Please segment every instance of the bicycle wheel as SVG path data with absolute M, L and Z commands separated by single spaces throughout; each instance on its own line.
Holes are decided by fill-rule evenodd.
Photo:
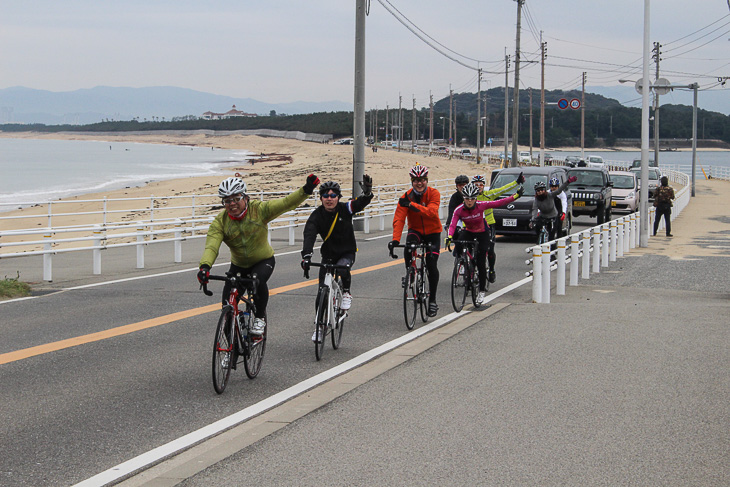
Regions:
M 254 336 L 247 332 L 244 341 L 243 339 L 244 348 L 243 352 L 244 356 L 244 366 L 247 376 L 251 379 L 255 378 L 258 374 L 261 368 L 265 352 L 267 336 L 268 324 L 261 336 Z M 244 323 L 244 329 L 249 330 L 253 319 L 254 314 L 252 309 L 248 309 L 248 318 L 246 323 Z
M 463 308 L 469 288 L 468 283 L 468 269 L 463 259 L 458 257 L 454 262 L 454 267 L 452 275 L 451 288 L 451 295 L 453 308 L 456 312 L 460 312 Z
M 334 306 L 335 322 L 331 331 L 331 340 L 333 349 L 338 349 L 340 345 L 343 330 L 346 316 L 348 312 L 340 308 L 342 301 L 342 296 L 341 292 L 338 292 Z
M 469 284 L 470 289 L 471 293 L 472 303 L 477 310 L 480 306 L 477 299 L 478 298 L 479 284 L 479 271 L 474 260 L 470 260 L 469 265 L 471 278 Z
M 328 314 L 327 313 L 329 294 L 329 288 L 323 287 L 320 292 L 317 305 L 316 322 L 315 327 L 317 340 L 314 344 L 315 348 L 315 356 L 317 361 L 322 359 L 326 335 Z
M 538 244 L 541 245 L 548 242 L 549 240 L 549 234 L 545 226 L 543 226 L 540 232 L 538 239 Z
M 412 270 L 412 268 L 408 268 L 404 281 L 403 299 L 404 311 L 404 315 L 407 329 L 411 330 L 414 328 L 418 305 L 418 295 L 416 285 L 415 271 Z
M 421 272 L 418 273 L 417 284 L 418 299 L 421 318 L 424 323 L 429 320 L 428 310 L 429 298 L 430 294 L 428 284 L 428 273 L 426 268 L 422 266 Z
M 216 331 L 212 361 L 212 374 L 214 389 L 218 394 L 222 394 L 226 387 L 229 377 L 232 365 L 233 345 L 232 346 L 233 330 L 233 310 L 231 306 L 225 306 L 222 311 L 219 319 Z

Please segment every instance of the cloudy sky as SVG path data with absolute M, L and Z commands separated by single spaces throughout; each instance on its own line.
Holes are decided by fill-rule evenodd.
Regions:
M 340 100 L 353 101 L 355 13 L 356 0 L 134 0 L 116 1 L 84 0 L 0 0 L 0 88 L 19 86 L 55 91 L 69 91 L 103 85 L 132 87 L 175 86 L 236 97 L 247 97 L 270 103 Z M 504 86 L 504 52 L 514 57 L 517 2 L 513 0 L 370 0 L 366 34 L 366 107 L 397 106 L 400 93 L 404 107 L 427 105 L 430 92 L 436 100 L 448 95 L 450 87 L 456 92 L 477 91 L 476 66 L 484 68 L 483 88 Z M 547 43 L 546 89 L 579 89 L 582 72 L 587 72 L 587 86 L 616 86 L 618 78 L 640 78 L 643 31 L 643 2 L 639 0 L 526 0 L 523 12 L 521 49 L 524 61 L 539 60 L 540 34 Z M 651 40 L 662 43 L 661 74 L 675 84 L 699 82 L 702 88 L 721 90 L 716 77 L 730 75 L 730 9 L 727 0 L 656 0 L 651 3 Z M 540 64 L 524 62 L 521 68 L 521 88 L 540 86 Z M 459 63 L 438 52 L 402 25 L 407 25 Z M 724 89 L 730 95 L 730 82 Z

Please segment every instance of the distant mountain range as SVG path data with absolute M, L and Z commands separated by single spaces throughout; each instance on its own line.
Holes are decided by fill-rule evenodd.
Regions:
M 317 102 L 267 103 L 248 98 L 237 98 L 176 87 L 153 87 L 137 88 L 100 86 L 94 88 L 63 92 L 55 92 L 19 87 L 0 89 L 0 123 L 39 123 L 49 125 L 72 124 L 91 124 L 106 120 L 171 120 L 175 117 L 200 116 L 207 111 L 222 113 L 231 109 L 234 104 L 238 110 L 259 115 L 269 115 L 272 110 L 279 114 L 291 115 L 335 111 L 353 111 L 352 103 L 337 101 Z M 610 87 L 595 86 L 587 89 L 586 98 L 586 108 L 623 103 L 640 107 L 640 99 L 632 86 L 623 85 Z M 699 107 L 730 115 L 730 91 L 718 89 L 712 91 L 699 92 Z M 677 90 L 661 98 L 662 103 L 692 105 L 692 92 Z M 489 104 L 496 104 L 490 110 L 502 110 L 498 107 L 504 95 L 497 96 L 500 89 L 493 87 L 494 96 L 487 100 Z M 473 95 L 461 94 L 463 109 L 467 111 L 474 109 Z M 448 110 L 448 97 L 435 103 L 437 109 Z M 521 92 L 521 100 L 527 94 L 524 88 Z M 563 92 L 572 96 L 576 92 Z M 533 102 L 539 103 L 539 96 Z
M 156 118 L 170 120 L 174 117 L 194 116 L 198 117 L 207 111 L 222 113 L 228 111 L 235 105 L 238 110 L 268 116 L 273 109 L 278 114 L 298 114 L 337 111 L 352 111 L 352 104 L 339 101 L 315 102 L 267 103 L 248 98 L 237 98 L 175 87 L 153 87 L 137 88 L 100 86 L 94 88 L 63 92 L 55 92 L 19 87 L 0 89 L 0 123 L 40 123 L 49 125 L 68 124 L 85 124 L 96 123 L 106 119 L 121 120 L 130 120 L 136 117 L 141 121 Z

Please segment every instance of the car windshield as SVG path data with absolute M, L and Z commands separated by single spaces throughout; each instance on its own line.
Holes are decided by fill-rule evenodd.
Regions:
M 548 179 L 546 175 L 532 174 L 534 175 L 525 175 L 525 181 L 523 184 L 525 190 L 524 192 L 524 196 L 534 196 L 534 184 L 540 181 L 547 185 Z M 518 174 L 499 174 L 494 180 L 491 186 L 492 189 L 499 188 L 516 180 Z M 505 197 L 514 194 L 519 186 L 515 187 L 500 196 Z
M 568 175 L 577 177 L 577 181 L 574 183 L 575 185 L 592 186 L 603 186 L 603 180 L 602 173 L 597 171 L 589 171 L 583 170 L 577 169 L 579 170 L 571 170 Z
M 597 163 L 601 163 L 603 162 L 602 158 L 598 157 L 595 157 L 593 156 L 588 158 L 589 162 Z
M 614 185 L 613 187 L 617 189 L 633 189 L 635 186 L 635 179 L 633 176 L 625 175 L 611 175 L 610 178 Z

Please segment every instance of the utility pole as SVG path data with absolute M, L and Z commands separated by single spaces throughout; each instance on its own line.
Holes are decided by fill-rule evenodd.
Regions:
M 429 130 L 429 141 L 430 139 L 429 147 L 429 151 L 433 151 L 433 128 L 434 130 L 433 123 L 433 96 L 431 92 L 429 94 L 430 101 L 429 105 L 430 107 Z
M 398 148 L 399 153 L 401 149 L 401 143 L 403 135 L 402 126 L 403 128 L 403 122 L 402 101 L 402 97 L 399 92 L 399 98 L 398 121 L 398 144 L 397 148 Z
M 505 54 L 505 101 L 504 124 L 504 159 L 503 166 L 508 168 L 508 161 L 509 133 L 509 97 L 508 90 L 509 86 L 508 82 L 509 62 L 509 55 Z
M 411 153 L 415 153 L 416 144 L 417 136 L 417 125 L 416 106 L 416 102 L 415 95 L 413 95 L 412 119 L 412 136 Z
M 449 142 L 446 146 L 451 146 L 451 141 L 453 140 L 452 135 L 453 112 L 453 91 L 450 86 L 450 93 L 449 98 L 450 96 L 449 117 Z
M 533 102 L 532 97 L 532 88 L 528 88 L 529 96 L 529 123 L 530 125 L 529 130 L 530 160 L 532 163 L 533 157 L 533 115 L 532 106 Z
M 585 159 L 584 152 L 584 146 L 585 124 L 585 90 L 586 76 L 586 72 L 583 72 L 582 77 L 582 88 L 581 111 L 581 159 Z
M 388 147 L 388 137 L 389 117 L 389 106 L 390 105 L 386 104 L 385 119 L 385 135 L 384 133 L 386 147 Z
M 545 125 L 544 121 L 545 117 L 545 68 L 546 46 L 546 42 L 541 42 L 541 94 L 540 117 L 540 166 L 543 167 L 545 158 Z M 542 38 L 542 31 L 541 36 Z
M 513 139 L 512 146 L 512 159 L 511 166 L 515 167 L 519 166 L 518 157 L 519 121 L 519 79 L 520 57 L 521 20 L 521 14 L 522 6 L 525 0 L 515 0 L 517 4 L 516 44 L 515 63 L 514 92 L 512 130 L 512 135 Z
M 659 161 L 659 93 L 654 89 L 654 152 L 655 162 L 658 167 Z M 659 80 L 659 72 L 660 52 L 661 44 L 658 42 L 654 42 L 653 56 L 656 66 L 656 74 L 655 81 Z
M 476 143 L 476 161 L 478 165 L 480 162 L 480 126 L 482 122 L 481 119 L 481 75 L 482 71 L 480 67 L 478 70 L 478 88 L 477 105 L 478 111 L 476 136 L 477 134 Z
M 483 126 L 483 145 L 486 152 L 487 136 L 487 129 L 489 122 L 489 116 L 487 106 L 487 98 L 486 93 L 483 99 L 483 103 L 485 110 L 485 122 Z
M 353 166 L 353 176 L 352 185 L 354 197 L 360 196 L 363 192 L 358 183 L 363 181 L 365 162 L 365 70 L 365 42 L 366 0 L 357 0 L 356 11 L 355 51 L 354 96 L 354 125 Z M 356 229 L 362 229 L 362 222 L 358 222 Z
M 376 105 L 375 112 L 375 118 L 374 123 L 375 129 L 374 133 L 373 144 L 376 145 L 378 141 L 378 129 L 379 131 L 378 124 L 378 110 Z

